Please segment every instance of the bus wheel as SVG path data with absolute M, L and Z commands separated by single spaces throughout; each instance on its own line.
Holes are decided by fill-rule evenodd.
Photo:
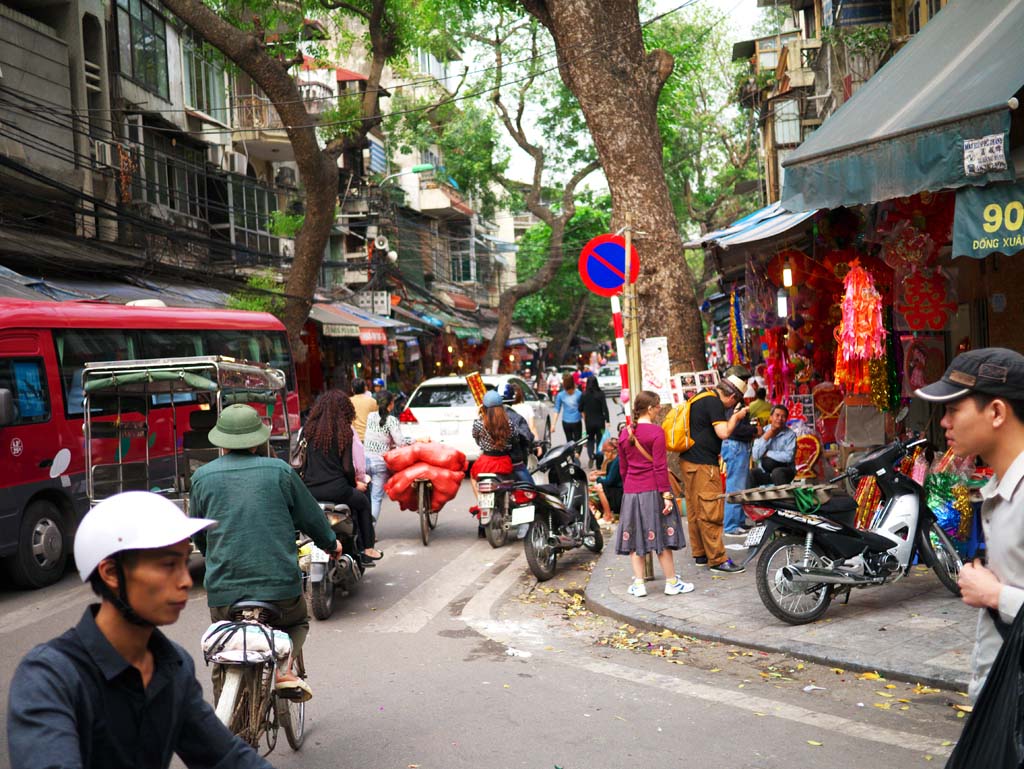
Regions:
M 67 563 L 69 541 L 63 516 L 55 504 L 46 500 L 36 500 L 26 507 L 21 527 L 17 552 L 6 560 L 5 565 L 9 576 L 16 585 L 27 588 L 40 588 L 55 583 L 63 574 Z

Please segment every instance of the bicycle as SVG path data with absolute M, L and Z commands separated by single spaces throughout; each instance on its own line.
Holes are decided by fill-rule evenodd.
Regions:
M 419 478 L 414 481 L 417 491 L 417 511 L 420 521 L 421 538 L 424 546 L 429 546 L 430 531 L 436 528 L 439 512 L 432 510 L 433 496 L 433 487 L 431 481 L 425 478 Z
M 288 744 L 297 752 L 304 742 L 305 702 L 280 696 L 275 687 L 279 663 L 291 657 L 291 644 L 287 634 L 270 626 L 280 618 L 280 610 L 272 604 L 258 601 L 239 601 L 232 605 L 230 612 L 231 620 L 214 623 L 203 636 L 204 657 L 206 662 L 225 667 L 223 686 L 215 704 L 216 715 L 231 731 L 258 751 L 262 739 L 266 744 L 266 756 L 276 748 L 278 730 L 283 727 Z M 300 651 L 293 659 L 293 672 L 300 678 L 305 678 L 304 660 Z

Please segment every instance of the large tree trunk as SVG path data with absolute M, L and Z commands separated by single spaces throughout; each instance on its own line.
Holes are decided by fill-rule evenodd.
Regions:
M 634 239 L 641 262 L 639 293 L 641 335 L 646 336 L 667 336 L 674 371 L 690 360 L 705 361 L 703 328 L 691 276 L 685 266 L 681 239 L 662 166 L 662 145 L 656 118 L 658 96 L 674 65 L 667 51 L 644 51 L 637 0 L 520 0 L 523 6 L 547 28 L 554 38 L 563 80 L 579 101 L 609 184 L 613 205 L 612 230 L 625 226 L 628 215 L 635 232 Z

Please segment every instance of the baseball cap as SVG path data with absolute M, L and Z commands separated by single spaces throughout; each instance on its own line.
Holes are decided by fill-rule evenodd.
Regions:
M 1013 400 L 1024 400 L 1024 355 L 1005 348 L 983 348 L 959 354 L 947 368 L 941 379 L 915 391 L 915 395 L 927 401 L 943 403 L 953 401 L 974 393 L 983 394 Z
M 372 384 L 375 386 L 381 386 L 381 387 L 385 386 L 385 381 L 381 378 L 378 377 L 373 379 Z
M 484 407 L 489 408 L 503 405 L 503 400 L 501 395 L 495 390 L 490 390 L 484 395 L 483 402 Z

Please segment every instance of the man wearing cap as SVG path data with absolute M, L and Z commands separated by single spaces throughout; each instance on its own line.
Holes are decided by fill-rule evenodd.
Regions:
M 207 601 L 213 621 L 230 619 L 229 607 L 239 600 L 259 600 L 274 604 L 282 613 L 275 626 L 288 633 L 297 656 L 308 632 L 309 624 L 296 550 L 295 531 L 299 530 L 310 536 L 319 548 L 336 556 L 342 549 L 323 511 L 293 468 L 285 461 L 264 455 L 270 429 L 251 405 L 237 404 L 225 407 L 208 437 L 212 444 L 228 451 L 200 468 L 192 476 L 190 500 L 191 515 L 215 519 L 220 525 L 208 533 L 200 532 L 194 540 L 206 559 Z M 307 683 L 290 673 L 279 676 L 276 687 L 284 696 L 307 700 L 311 693 Z M 215 665 L 213 672 L 215 696 L 219 696 L 224 671 Z
M 157 628 L 174 623 L 187 605 L 192 580 L 188 568 L 190 537 L 214 525 L 216 521 L 186 517 L 171 501 L 150 492 L 125 492 L 102 501 L 82 519 L 74 542 L 75 559 L 82 581 L 88 582 L 102 601 L 87 608 L 77 626 L 30 651 L 20 663 L 11 682 L 6 720 L 10 766 L 26 769 L 65 767 L 124 769 L 166 769 L 175 754 L 188 766 L 269 769 L 270 765 L 218 720 L 197 682 L 192 656 Z
M 680 466 L 683 476 L 691 548 L 697 564 L 708 564 L 713 571 L 721 573 L 738 573 L 744 571 L 743 567 L 736 565 L 727 557 L 723 541 L 724 503 L 719 465 L 722 441 L 730 436 L 739 424 L 747 418 L 748 410 L 744 406 L 727 415 L 740 401 L 745 388 L 745 382 L 733 373 L 720 380 L 719 386 L 693 397 L 690 408 L 690 435 L 695 443 L 689 450 L 680 454 Z
M 979 609 L 969 694 L 972 701 L 976 700 L 1002 644 L 1004 634 L 1024 604 L 1024 427 L 1024 355 L 1004 348 L 985 348 L 958 354 L 940 380 L 917 390 L 915 395 L 931 402 L 944 404 L 945 413 L 941 422 L 949 446 L 958 457 L 979 456 L 995 471 L 993 477 L 982 489 L 981 519 L 986 546 L 987 564 L 983 565 L 979 559 L 961 566 L 959 581 L 963 602 Z

